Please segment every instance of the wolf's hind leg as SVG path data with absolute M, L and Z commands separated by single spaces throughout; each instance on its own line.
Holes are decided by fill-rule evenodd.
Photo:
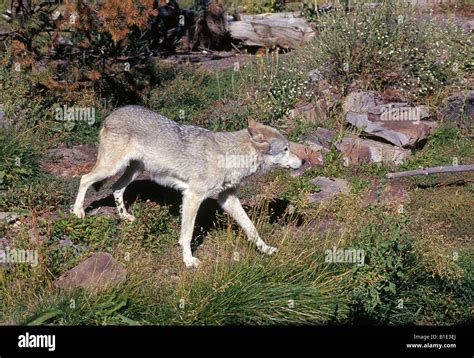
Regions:
M 276 253 L 277 249 L 266 244 L 260 237 L 254 225 L 241 205 L 240 201 L 237 197 L 233 192 L 224 192 L 218 197 L 218 201 L 221 206 L 242 228 L 251 242 L 255 243 L 258 249 L 262 252 L 269 255 Z
M 123 195 L 128 185 L 135 180 L 142 171 L 144 167 L 142 163 L 138 161 L 131 161 L 124 173 L 121 177 L 113 186 L 113 193 L 119 216 L 123 219 L 133 222 L 135 220 L 134 216 L 128 213 L 124 205 L 123 199 Z
M 115 175 L 119 171 L 125 166 L 126 166 L 129 160 L 125 154 L 126 153 L 116 152 L 101 153 L 99 147 L 99 153 L 96 165 L 90 173 L 86 174 L 81 177 L 80 184 L 75 203 L 72 210 L 75 215 L 80 218 L 84 218 L 85 214 L 83 206 L 86 193 L 89 187 L 93 184 Z

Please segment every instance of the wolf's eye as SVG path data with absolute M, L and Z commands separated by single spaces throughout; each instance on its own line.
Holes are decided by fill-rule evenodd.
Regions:
M 289 150 L 288 149 L 290 148 L 286 147 L 284 149 L 285 152 Z

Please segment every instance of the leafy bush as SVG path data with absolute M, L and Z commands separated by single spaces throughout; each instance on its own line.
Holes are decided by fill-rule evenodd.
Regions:
M 417 324 L 436 315 L 441 322 L 456 321 L 463 313 L 461 308 L 470 297 L 465 288 L 473 285 L 472 276 L 465 276 L 447 278 L 435 277 L 424 264 L 409 228 L 409 220 L 402 214 L 397 218 L 391 218 L 379 213 L 377 219 L 372 221 L 366 226 L 357 239 L 358 248 L 365 250 L 365 265 L 355 267 L 353 275 L 353 283 L 350 301 L 350 321 L 357 324 L 377 323 L 386 324 Z M 441 302 L 437 297 L 451 296 L 453 300 Z M 457 313 L 447 314 L 448 306 Z
M 313 68 L 318 68 L 329 81 L 347 91 L 351 85 L 378 90 L 390 87 L 401 91 L 411 98 L 432 93 L 441 86 L 456 84 L 471 70 L 469 61 L 472 55 L 472 42 L 469 35 L 451 21 L 440 24 L 433 19 L 421 20 L 415 16 L 413 7 L 402 2 L 383 1 L 372 9 L 360 4 L 353 5 L 350 12 L 338 9 L 319 17 L 320 25 L 319 33 L 311 45 L 307 47 L 304 58 L 311 63 Z

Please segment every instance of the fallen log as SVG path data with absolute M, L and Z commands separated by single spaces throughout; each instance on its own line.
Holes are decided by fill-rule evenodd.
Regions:
M 255 46 L 271 48 L 276 46 L 287 49 L 293 49 L 307 43 L 315 34 L 315 32 L 305 19 L 301 17 L 299 13 L 294 12 L 288 13 L 271 13 L 255 15 L 241 15 L 240 21 L 232 21 L 228 22 L 228 28 L 232 38 L 241 41 L 248 46 Z
M 414 176 L 419 175 L 426 175 L 438 173 L 464 172 L 470 171 L 474 171 L 474 164 L 470 164 L 468 165 L 444 166 L 433 167 L 429 168 L 423 168 L 415 170 L 396 172 L 386 174 L 386 177 L 390 179 L 402 177 Z

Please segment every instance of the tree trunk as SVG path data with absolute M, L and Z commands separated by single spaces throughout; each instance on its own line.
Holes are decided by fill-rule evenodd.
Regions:
M 232 38 L 242 41 L 246 46 L 257 46 L 270 48 L 276 46 L 288 49 L 293 49 L 306 43 L 315 35 L 314 31 L 304 18 L 300 17 L 300 13 L 294 12 L 292 13 L 271 13 L 255 15 L 240 15 L 240 21 L 229 21 L 228 26 Z

